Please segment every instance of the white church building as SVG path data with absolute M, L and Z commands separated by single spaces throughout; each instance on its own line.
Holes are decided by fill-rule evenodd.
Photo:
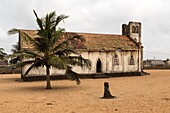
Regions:
M 78 67 L 73 67 L 73 70 L 77 72 L 79 74 L 83 76 L 88 75 L 93 75 L 100 74 L 109 75 L 113 76 L 118 74 L 121 75 L 132 74 L 136 74 L 140 75 L 143 71 L 142 67 L 143 57 L 143 47 L 141 41 L 141 23 L 139 22 L 130 22 L 127 24 L 123 24 L 122 27 L 122 35 L 112 34 L 104 34 L 86 33 L 68 32 L 64 32 L 65 36 L 75 35 L 75 34 L 83 36 L 84 37 L 86 41 L 81 45 L 77 45 L 76 49 L 77 49 L 78 52 L 82 57 L 90 60 L 92 65 L 91 69 Z M 37 30 L 20 30 L 19 35 L 20 48 L 28 48 L 29 50 L 29 46 L 25 43 L 24 44 L 22 40 L 23 34 L 24 32 L 33 37 L 35 35 L 36 31 Z M 38 76 L 45 75 L 45 68 L 40 68 L 38 69 L 34 69 L 30 71 L 28 76 Z M 65 71 L 63 70 L 59 70 L 52 68 L 50 72 L 51 75 L 63 75 Z M 22 73 L 20 74 L 24 74 L 28 68 L 27 66 L 23 67 L 22 68 Z

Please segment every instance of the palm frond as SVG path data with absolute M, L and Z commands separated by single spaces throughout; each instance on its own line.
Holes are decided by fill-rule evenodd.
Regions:
M 27 70 L 24 75 L 28 75 L 29 72 L 34 68 L 43 67 L 44 65 L 44 63 L 41 59 L 37 58 L 36 58 L 29 68 Z
M 23 57 L 24 53 L 19 53 L 15 52 L 15 53 L 7 55 L 6 57 L 9 59 L 19 58 L 19 60 Z
M 54 26 L 57 26 L 61 21 L 65 21 L 63 20 L 69 17 L 70 16 L 60 15 L 59 15 L 56 20 L 56 25 Z
M 71 54 L 78 54 L 76 50 L 75 52 L 75 49 L 68 47 L 64 47 L 66 48 L 61 48 L 56 50 L 54 49 L 56 55 L 63 56 L 61 55 L 66 55 L 67 56 Z
M 0 60 L 6 60 L 7 53 L 5 53 L 3 48 L 0 48 Z
M 12 47 L 11 52 L 15 53 L 16 52 L 20 50 L 19 46 L 19 42 L 16 43 L 18 44 L 12 45 L 13 49 Z
M 47 39 L 45 38 L 38 37 L 34 39 L 34 46 L 35 50 L 39 51 L 40 52 L 44 52 L 49 50 L 49 48 L 50 44 L 49 44 Z
M 35 10 L 33 10 L 34 13 L 36 17 L 38 25 L 41 30 L 44 30 L 43 25 L 43 20 L 39 18 Z
M 16 57 L 19 56 L 23 57 L 27 59 L 29 59 L 39 57 L 39 58 L 43 56 L 42 55 L 37 53 L 36 51 L 35 51 L 22 50 L 18 51 L 16 53 L 12 54 L 12 55 Z
M 12 35 L 20 32 L 19 31 L 19 30 L 15 28 L 12 29 L 8 31 L 8 35 Z
M 15 58 L 11 58 L 11 60 L 9 60 L 10 65 L 11 64 L 15 64 L 20 61 L 20 57 L 14 57 Z
M 57 27 L 55 26 L 55 22 L 56 14 L 54 10 L 53 12 L 49 13 L 48 17 L 47 15 L 48 19 L 48 23 L 50 23 L 48 27 L 51 29 L 49 30 L 53 30 L 53 27 Z
M 60 38 L 61 40 L 61 37 L 63 33 L 65 30 L 64 28 L 59 28 L 58 30 L 54 32 L 52 36 L 54 38 L 51 39 L 51 43 L 52 45 L 56 45 L 56 43 Z
M 51 57 L 49 61 L 49 62 L 51 65 L 52 66 L 59 69 L 66 69 L 66 65 L 67 66 L 65 62 L 65 60 L 64 62 L 61 58 L 57 57 L 53 56 L 55 57 Z
M 5 50 L 4 49 L 4 48 L 0 48 L 0 52 Z
M 54 11 L 50 13 L 49 14 L 49 19 L 52 21 L 54 21 L 56 16 L 56 12 Z
M 66 72 L 65 73 L 66 77 L 70 79 L 71 80 L 75 80 L 78 86 L 79 84 L 80 86 L 80 82 L 81 83 L 77 73 L 73 71 L 72 70 L 70 66 L 68 66 Z
M 24 75 L 24 76 L 28 75 L 29 72 L 34 68 L 34 64 L 32 64 L 27 70 Z
M 24 66 L 33 64 L 35 60 L 26 60 L 28 61 L 19 62 L 15 64 L 11 65 L 11 67 L 23 67 Z
M 68 59 L 69 63 L 68 61 L 69 64 L 74 66 L 75 65 L 83 67 L 87 67 L 87 68 L 91 69 L 91 61 L 88 59 L 83 58 L 81 55 L 79 56 L 69 56 L 69 61 Z

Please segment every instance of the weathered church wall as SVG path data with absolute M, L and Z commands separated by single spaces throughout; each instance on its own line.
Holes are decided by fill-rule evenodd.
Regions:
M 81 56 L 90 60 L 91 62 L 91 69 L 90 70 L 86 68 L 82 69 L 80 68 L 82 67 L 77 67 L 77 66 L 73 68 L 73 70 L 81 74 L 88 74 L 86 73 L 92 74 L 96 73 L 96 68 L 97 60 L 100 59 L 101 61 L 101 69 L 103 70 L 100 70 L 104 73 L 106 73 L 106 52 L 81 52 Z
M 73 70 L 78 73 L 81 74 L 95 74 L 97 69 L 97 62 L 99 58 L 101 62 L 101 73 L 109 73 L 132 72 L 136 72 L 141 71 L 141 66 L 140 62 L 141 58 L 140 53 L 138 53 L 138 50 L 132 50 L 134 51 L 127 50 L 129 51 L 124 51 L 120 50 L 122 51 L 114 51 L 108 52 L 104 51 L 98 52 L 82 52 L 80 53 L 82 57 L 90 60 L 91 62 L 91 69 L 89 69 L 85 67 L 82 68 L 77 66 L 73 67 Z M 28 76 L 35 75 L 45 75 L 46 71 L 45 72 L 45 67 L 42 67 L 37 69 L 37 68 L 30 71 Z M 63 70 L 59 70 L 55 68 L 51 68 L 50 70 L 50 74 L 53 75 L 63 74 L 66 72 Z M 130 59 L 133 54 L 134 62 L 134 64 L 132 65 L 130 65 Z M 26 70 L 27 70 L 29 66 L 24 66 L 26 67 L 22 68 L 22 74 L 24 74 Z M 115 64 L 114 59 L 115 61 L 115 55 L 117 55 L 118 63 L 119 64 Z
M 138 55 L 137 51 L 132 51 L 134 52 L 129 51 L 125 51 L 124 54 L 124 71 L 122 72 L 129 72 L 138 71 L 138 63 L 139 65 L 138 60 Z M 130 65 L 130 61 L 131 53 L 133 55 L 134 59 L 134 65 Z
M 140 66 L 141 68 L 139 61 L 141 59 L 139 55 L 137 50 L 133 51 L 125 51 L 103 52 L 83 52 L 81 53 L 82 57 L 86 58 L 90 60 L 92 64 L 91 70 L 90 70 L 86 68 L 74 67 L 73 70 L 81 74 L 95 74 L 96 72 L 97 64 L 97 60 L 100 59 L 101 61 L 101 70 L 102 68 L 101 72 L 104 73 L 108 73 L 125 72 L 133 72 L 140 71 Z M 118 57 L 119 65 L 115 65 L 114 62 L 114 57 L 115 53 Z M 132 54 L 134 58 L 134 65 L 130 65 L 129 62 L 130 64 L 130 58 Z

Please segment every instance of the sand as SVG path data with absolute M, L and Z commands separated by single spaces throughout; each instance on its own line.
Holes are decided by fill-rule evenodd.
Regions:
M 149 71 L 151 75 L 145 76 L 121 77 L 110 78 L 104 79 L 81 79 L 81 85 L 77 85 L 74 81 L 65 80 L 61 80 L 51 81 L 53 89 L 51 90 L 45 90 L 46 81 L 31 82 L 21 82 L 15 81 L 21 76 L 18 74 L 12 74 L 4 75 L 0 74 L 0 113 L 170 113 L 170 70 L 151 70 Z M 104 89 L 102 84 L 107 80 L 110 84 L 110 91 L 112 95 L 118 97 L 115 99 L 101 99 Z

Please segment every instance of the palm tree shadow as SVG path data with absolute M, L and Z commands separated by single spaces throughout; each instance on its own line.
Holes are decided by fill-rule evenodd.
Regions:
M 63 91 L 61 90 L 70 91 L 74 91 L 79 89 L 79 86 L 75 84 L 73 85 L 52 85 L 52 89 L 48 89 L 47 91 L 46 86 L 46 84 L 41 84 L 37 83 L 42 81 L 24 82 L 22 79 L 21 79 L 17 77 L 9 77 L 5 78 L 0 78 L 0 83 L 2 84 L 6 84 L 11 83 L 13 84 L 9 85 L 13 87 L 9 87 L 7 88 L 11 91 L 10 92 L 34 92 L 49 91 Z M 35 85 L 33 85 L 34 83 L 35 82 Z M 3 90 L 2 88 L 1 91 Z
M 70 91 L 70 90 L 74 91 L 78 89 L 79 88 L 75 85 L 76 86 L 52 86 L 52 89 L 46 89 L 46 87 L 44 86 L 31 86 L 16 88 L 20 91 L 27 91 L 25 92 L 29 91 L 33 92 L 46 91 L 62 91 L 60 90 Z
M 51 89 L 58 90 L 74 90 L 78 89 L 78 86 L 76 85 L 72 86 L 55 86 Z

